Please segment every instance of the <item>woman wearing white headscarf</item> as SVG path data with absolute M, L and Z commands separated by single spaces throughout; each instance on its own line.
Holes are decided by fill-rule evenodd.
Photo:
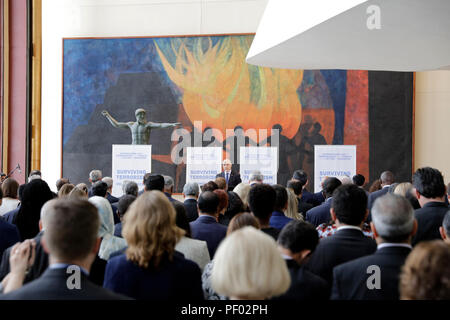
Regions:
M 94 196 L 88 199 L 98 210 L 100 218 L 101 224 L 100 222 L 99 236 L 102 240 L 98 255 L 101 259 L 108 260 L 111 254 L 127 247 L 127 242 L 122 238 L 114 236 L 114 223 L 113 212 L 109 201 L 105 198 L 98 196 Z

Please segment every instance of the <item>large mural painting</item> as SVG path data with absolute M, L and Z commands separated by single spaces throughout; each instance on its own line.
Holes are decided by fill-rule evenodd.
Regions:
M 130 130 L 113 128 L 102 114 L 104 109 L 120 122 L 134 121 L 135 109 L 142 108 L 147 111 L 147 120 L 155 122 L 182 123 L 178 127 L 152 130 L 150 140 L 153 152 L 152 171 L 173 176 L 176 181 L 176 190 L 180 192 L 185 182 L 185 162 L 173 159 L 182 159 L 186 146 L 222 146 L 225 157 L 230 157 L 238 170 L 239 147 L 247 145 L 274 145 L 276 139 L 279 149 L 279 166 L 278 183 L 285 184 L 295 170 L 304 168 L 310 175 L 310 189 L 313 188 L 314 145 L 333 144 L 357 145 L 357 171 L 369 178 L 370 129 L 369 116 L 369 72 L 337 70 L 291 70 L 264 68 L 246 64 L 245 59 L 253 38 L 252 34 L 224 36 L 85 39 L 64 39 L 63 127 L 63 175 L 74 182 L 87 181 L 90 169 L 101 169 L 106 176 L 111 174 L 111 144 L 131 144 Z

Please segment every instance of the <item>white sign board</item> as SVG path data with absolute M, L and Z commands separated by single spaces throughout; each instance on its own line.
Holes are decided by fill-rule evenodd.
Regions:
M 271 184 L 277 184 L 278 158 L 278 147 L 240 147 L 240 170 L 241 180 L 246 183 L 248 183 L 250 174 L 255 170 L 259 170 L 263 174 L 264 178 L 264 183 Z
M 144 174 L 151 172 L 151 145 L 112 145 L 112 175 L 113 183 L 112 196 L 119 197 L 123 195 L 122 187 L 125 180 L 137 182 L 140 191 L 144 188 L 143 181 Z
M 347 176 L 351 178 L 356 174 L 356 145 L 315 145 L 314 154 L 315 154 L 314 169 L 314 186 L 315 192 L 321 191 L 321 182 L 326 177 L 334 177 L 339 178 Z
M 208 181 L 215 180 L 217 174 L 221 172 L 222 154 L 222 148 L 218 147 L 187 147 L 186 182 L 197 182 L 200 186 L 208 182 Z

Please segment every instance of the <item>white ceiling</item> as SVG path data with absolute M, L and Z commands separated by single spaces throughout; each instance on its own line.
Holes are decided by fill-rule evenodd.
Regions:
M 345 0 L 270 0 L 268 4 L 247 57 L 247 63 L 267 67 L 295 69 L 337 69 L 360 70 L 410 71 L 418 71 L 442 69 L 450 69 L 450 0 L 389 0 L 367 1 Z M 373 22 L 374 11 L 367 12 L 370 5 L 376 5 L 380 9 L 378 18 L 380 29 L 368 29 L 368 20 Z

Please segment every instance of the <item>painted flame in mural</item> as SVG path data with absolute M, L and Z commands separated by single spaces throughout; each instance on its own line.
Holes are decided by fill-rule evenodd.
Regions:
M 233 129 L 237 126 L 241 126 L 245 130 L 250 128 L 263 129 L 271 129 L 275 124 L 280 124 L 283 129 L 282 134 L 291 139 L 295 135 L 299 127 L 302 116 L 302 108 L 297 91 L 302 81 L 303 71 L 295 70 L 264 68 L 246 64 L 245 58 L 253 38 L 252 36 L 231 36 L 223 39 L 213 44 L 211 37 L 201 37 L 189 48 L 184 40 L 176 47 L 173 43 L 171 48 L 176 58 L 172 66 L 167 57 L 155 41 L 155 46 L 164 67 L 169 77 L 183 92 L 182 98 L 184 109 L 191 121 L 202 121 L 203 127 L 217 128 L 225 135 L 226 129 Z

